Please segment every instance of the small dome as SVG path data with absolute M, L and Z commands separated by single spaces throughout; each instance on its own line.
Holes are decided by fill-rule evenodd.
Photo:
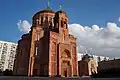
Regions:
M 66 12 L 61 10 L 56 12 L 57 13 L 62 13 L 66 14 Z
M 65 11 L 59 10 L 61 11 L 57 11 L 56 14 L 61 13 L 65 14 L 66 18 L 67 16 L 67 15 Z
M 85 55 L 84 55 L 82 59 L 84 60 L 87 59 L 92 59 L 93 57 L 87 54 Z

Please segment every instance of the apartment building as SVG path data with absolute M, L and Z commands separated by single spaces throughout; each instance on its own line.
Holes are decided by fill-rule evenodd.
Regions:
M 16 52 L 17 44 L 15 43 L 4 41 L 0 41 L 0 69 L 3 70 L 8 69 L 13 70 L 14 59 L 15 57 Z

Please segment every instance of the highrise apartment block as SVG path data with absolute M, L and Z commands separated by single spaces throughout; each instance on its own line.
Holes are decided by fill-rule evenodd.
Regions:
M 4 41 L 0 41 L 0 69 L 3 70 L 7 69 L 12 70 L 13 70 L 13 66 L 16 52 L 17 44 L 15 43 Z

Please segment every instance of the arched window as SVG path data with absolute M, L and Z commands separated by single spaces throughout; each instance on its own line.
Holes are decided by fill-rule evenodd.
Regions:
M 49 22 L 49 28 L 52 29 L 53 25 L 53 21 L 52 17 L 50 17 Z
M 71 56 L 69 51 L 68 50 L 64 50 L 64 51 L 61 56 L 63 58 L 70 58 Z
M 36 45 L 35 50 L 35 56 L 39 55 L 38 54 L 38 47 Z
M 41 24 L 41 17 L 39 17 L 39 24 Z
M 38 26 L 39 22 L 39 19 L 36 19 L 36 23 Z
M 43 16 L 41 16 L 41 27 L 43 24 Z
M 67 28 L 67 24 L 65 20 L 64 22 L 64 28 L 68 29 Z
M 62 19 L 61 21 L 61 27 L 63 28 L 64 27 L 64 23 Z
M 35 41 L 39 41 L 40 37 L 40 35 L 41 34 L 37 33 L 35 35 Z

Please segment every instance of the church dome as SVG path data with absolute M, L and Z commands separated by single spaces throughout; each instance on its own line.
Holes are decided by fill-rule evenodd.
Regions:
M 33 16 L 35 16 L 42 13 L 55 13 L 51 8 L 48 8 L 44 9 L 38 12 Z
M 47 8 L 43 10 L 38 12 L 39 13 L 55 13 L 52 9 L 48 8 Z
M 48 20 L 52 19 L 55 14 L 55 13 L 52 9 L 48 7 L 48 8 L 45 9 L 38 12 L 34 15 L 32 19 L 34 20 L 32 20 L 33 22 L 32 21 L 33 25 L 34 26 L 38 25 L 36 26 L 40 25 L 43 26 L 46 19 L 48 18 Z

